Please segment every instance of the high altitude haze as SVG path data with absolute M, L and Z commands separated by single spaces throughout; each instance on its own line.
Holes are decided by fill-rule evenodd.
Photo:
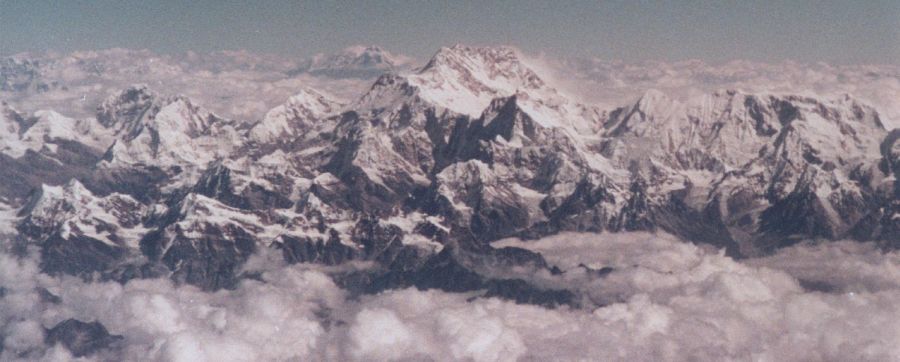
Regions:
M 573 360 L 682 361 L 756 360 L 899 361 L 900 266 L 900 130 L 887 126 L 892 116 L 839 88 L 896 92 L 897 66 L 766 65 L 739 61 L 712 68 L 698 62 L 635 64 L 597 61 L 571 65 L 577 79 L 594 80 L 598 88 L 663 86 L 613 109 L 584 104 L 560 92 L 512 47 L 443 46 L 423 66 L 404 70 L 403 59 L 376 48 L 359 47 L 285 67 L 240 51 L 158 57 L 149 51 L 111 50 L 44 58 L 13 57 L 3 60 L 0 111 L 0 298 L 0 360 L 283 360 L 352 361 L 413 360 L 457 361 Z M 206 100 L 222 106 L 221 97 L 270 99 L 268 83 L 294 92 L 282 103 L 247 119 L 233 119 L 205 108 Z M 369 84 L 355 97 L 336 99 L 316 87 L 354 79 Z M 712 81 L 746 85 L 703 93 L 680 91 Z M 93 112 L 72 118 L 70 111 L 90 105 Z M 85 96 L 93 88 L 109 95 L 96 101 Z M 147 84 L 122 87 L 124 81 L 139 79 Z M 783 81 L 802 94 L 779 90 Z M 895 107 L 897 96 L 879 104 Z M 371 69 L 392 70 L 375 77 Z
M 243 361 L 248 360 L 382 361 L 395 360 L 472 361 L 592 360 L 617 361 L 900 361 L 900 157 L 900 65 L 897 61 L 897 6 L 890 3 L 715 3 L 507 2 L 503 3 L 363 2 L 231 4 L 203 3 L 71 2 L 48 4 L 0 1 L 0 361 Z
M 707 61 L 742 59 L 761 61 L 796 60 L 806 62 L 896 64 L 900 58 L 900 2 L 887 0 L 860 1 L 804 1 L 778 2 L 746 1 L 657 3 L 605 1 L 571 1 L 560 3 L 538 1 L 452 2 L 382 1 L 269 1 L 259 4 L 218 2 L 130 1 L 0 1 L 0 56 L 27 51 L 65 51 L 119 47 L 169 52 L 239 49 L 304 57 L 319 52 L 328 52 L 359 43 L 381 44 L 392 50 L 423 58 L 430 56 L 438 44 L 511 44 L 532 52 L 599 57 L 629 61 L 701 59 Z

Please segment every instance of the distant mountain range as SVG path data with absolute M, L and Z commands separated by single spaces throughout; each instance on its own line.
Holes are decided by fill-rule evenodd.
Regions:
M 361 294 L 408 286 L 456 291 L 486 290 L 486 295 L 543 305 L 579 305 L 579 293 L 530 284 L 516 275 L 536 272 L 563 273 L 536 253 L 517 248 L 491 248 L 491 242 L 510 237 L 534 238 L 566 231 L 664 231 L 694 242 L 715 245 L 735 257 L 760 256 L 804 239 L 873 239 L 892 249 L 900 245 L 900 131 L 875 108 L 851 96 L 817 97 L 787 93 L 726 90 L 688 95 L 648 90 L 634 103 L 607 110 L 580 102 L 555 87 L 514 48 L 454 46 L 442 48 L 422 67 L 414 68 L 410 59 L 373 47 L 355 47 L 333 56 L 318 56 L 302 64 L 245 63 L 247 69 L 369 80 L 369 89 L 356 99 L 340 99 L 312 87 L 297 87 L 287 102 L 264 113 L 261 119 L 233 119 L 211 112 L 190 97 L 156 94 L 152 84 L 129 87 L 99 103 L 94 116 L 71 118 L 51 110 L 26 114 L 5 101 L 0 112 L 1 202 L 18 208 L 18 243 L 40 248 L 44 272 L 119 281 L 162 276 L 210 290 L 234 287 L 241 278 L 254 278 L 240 269 L 250 255 L 265 248 L 277 249 L 287 261 L 332 264 L 369 260 L 377 267 L 338 276 L 339 285 Z M 43 80 L 40 62 L 5 60 L 0 84 L 7 92 L 45 92 L 67 84 Z M 161 69 L 119 68 L 85 62 L 84 72 L 157 72 L 190 65 L 150 64 Z

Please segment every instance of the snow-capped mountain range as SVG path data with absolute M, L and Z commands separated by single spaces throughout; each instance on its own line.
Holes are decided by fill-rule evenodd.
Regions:
M 145 50 L 115 49 L 58 54 L 54 53 L 36 54 L 26 53 L 0 58 L 0 97 L 21 109 L 52 109 L 60 113 L 75 117 L 86 118 L 94 116 L 95 107 L 113 92 L 138 84 L 149 84 L 155 91 L 165 94 L 183 94 L 224 117 L 242 120 L 257 119 L 304 87 L 312 87 L 346 100 L 353 100 L 376 78 L 385 72 L 406 70 L 411 66 L 413 59 L 375 46 L 354 46 L 330 55 L 320 54 L 306 59 L 257 54 L 244 51 L 223 51 L 201 54 L 193 52 L 171 55 L 158 54 Z
M 374 45 L 366 46 L 357 45 L 346 48 L 339 52 L 332 54 L 318 54 L 303 62 L 294 72 L 304 72 L 325 75 L 338 78 L 362 78 L 377 77 L 385 72 L 402 70 L 410 68 L 414 62 L 412 58 L 398 54 L 393 54 L 382 48 Z
M 568 231 L 665 231 L 685 239 L 721 248 L 734 257 L 760 256 L 803 239 L 842 239 L 877 240 L 887 247 L 900 247 L 900 132 L 876 108 L 850 96 L 821 98 L 785 93 L 724 90 L 687 97 L 649 89 L 634 103 L 611 109 L 581 103 L 555 87 L 514 48 L 456 46 L 441 48 L 424 66 L 413 70 L 408 59 L 391 55 L 376 47 L 354 48 L 334 57 L 317 57 L 301 69 L 343 77 L 361 70 L 383 72 L 357 100 L 343 100 L 311 87 L 297 87 L 294 95 L 256 120 L 235 120 L 213 113 L 189 97 L 157 94 L 152 84 L 129 87 L 99 103 L 94 116 L 72 118 L 49 110 L 26 114 L 4 102 L 0 108 L 0 164 L 5 182 L 0 188 L 0 201 L 18 208 L 20 244 L 40 249 L 45 272 L 117 280 L 163 276 L 211 290 L 233 287 L 242 278 L 253 278 L 240 268 L 253 253 L 266 249 L 279 250 L 286 261 L 342 265 L 355 260 L 374 263 L 375 268 L 341 274 L 338 284 L 361 293 L 405 286 L 461 291 L 477 290 L 525 303 L 579 305 L 579 291 L 550 289 L 522 276 L 526 272 L 564 273 L 535 254 L 518 248 L 491 248 L 491 242 L 510 237 L 533 238 Z M 20 78 L 5 78 L 12 88 L 43 88 Z

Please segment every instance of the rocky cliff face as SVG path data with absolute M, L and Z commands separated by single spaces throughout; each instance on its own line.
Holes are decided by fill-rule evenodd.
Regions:
M 456 46 L 441 49 L 427 65 L 413 72 L 382 75 L 359 100 L 346 105 L 306 88 L 257 122 L 239 122 L 216 116 L 185 97 L 162 98 L 143 87 L 130 88 L 102 103 L 95 119 L 46 122 L 4 109 L 4 164 L 15 165 L 7 174 L 18 186 L 2 190 L 5 199 L 22 205 L 19 229 L 27 241 L 42 248 L 46 271 L 120 280 L 163 275 L 210 290 L 233 287 L 244 276 L 241 267 L 251 254 L 267 248 L 279 250 L 286 261 L 337 264 L 364 262 L 375 267 L 340 276 L 341 284 L 360 293 L 404 286 L 462 291 L 482 290 L 487 294 L 542 305 L 576 305 L 579 298 L 570 292 L 542 288 L 521 273 L 559 273 L 538 255 L 518 249 L 496 250 L 488 243 L 508 236 L 535 237 L 566 231 L 664 230 L 693 241 L 713 244 L 736 256 L 757 256 L 805 238 L 883 240 L 889 247 L 898 245 L 900 144 L 896 130 L 888 132 L 876 110 L 850 98 L 820 99 L 780 94 L 749 94 L 727 90 L 680 102 L 652 90 L 633 104 L 606 112 L 571 100 L 542 80 L 512 49 Z M 50 177 L 39 162 L 59 162 L 62 176 Z M 42 136 L 27 136 L 34 129 Z

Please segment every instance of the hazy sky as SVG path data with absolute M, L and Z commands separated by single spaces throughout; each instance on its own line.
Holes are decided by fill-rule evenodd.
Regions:
M 582 1 L 374 1 L 249 1 L 245 2 L 207 1 L 74 1 L 0 0 L 0 54 L 8 55 L 25 51 L 102 49 L 112 47 L 145 48 L 165 53 L 235 49 L 299 56 L 331 51 L 355 44 L 379 44 L 391 50 L 425 59 L 440 46 L 458 42 L 477 45 L 510 44 L 532 52 L 632 60 L 668 60 L 701 59 L 712 62 L 739 59 L 774 61 L 790 59 L 806 62 L 823 61 L 834 63 L 900 63 L 900 0 L 790 1 L 695 1 L 685 0 L 658 2 Z

